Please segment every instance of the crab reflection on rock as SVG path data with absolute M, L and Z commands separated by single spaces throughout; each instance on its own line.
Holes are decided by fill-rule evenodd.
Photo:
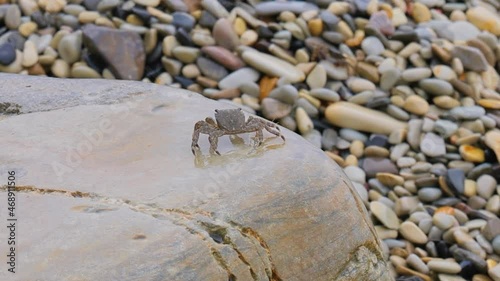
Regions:
M 209 116 L 203 121 L 199 121 L 195 124 L 192 139 L 192 144 L 191 146 L 193 154 L 195 154 L 195 148 L 199 149 L 198 140 L 201 133 L 209 135 L 210 153 L 215 153 L 220 154 L 217 150 L 218 138 L 225 135 L 234 135 L 243 133 L 256 132 L 257 146 L 261 145 L 263 141 L 263 130 L 266 130 L 272 134 L 285 140 L 285 138 L 281 133 L 279 127 L 275 124 L 266 120 L 249 116 L 245 122 L 245 116 L 241 108 L 237 109 L 233 109 L 215 110 L 215 120 Z

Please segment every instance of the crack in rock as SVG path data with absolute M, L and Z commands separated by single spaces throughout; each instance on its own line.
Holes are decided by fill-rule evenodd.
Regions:
M 219 244 L 224 244 L 234 251 L 240 261 L 248 267 L 250 274 L 254 280 L 258 280 L 257 274 L 251 264 L 227 234 L 229 229 L 234 230 L 254 245 L 260 245 L 266 253 L 267 261 L 262 264 L 270 264 L 270 269 L 265 265 L 265 271 L 269 281 L 282 281 L 277 272 L 276 267 L 272 260 L 270 249 L 264 239 L 252 228 L 240 225 L 232 221 L 228 223 L 213 218 L 211 214 L 207 212 L 201 212 L 191 213 L 184 210 L 172 208 L 164 208 L 160 207 L 155 204 L 147 204 L 137 203 L 127 199 L 112 198 L 89 192 L 71 191 L 60 189 L 38 188 L 31 186 L 16 186 L 16 192 L 36 194 L 54 194 L 76 198 L 87 198 L 102 203 L 102 205 L 90 206 L 76 206 L 71 210 L 89 213 L 99 213 L 116 210 L 119 207 L 126 207 L 133 211 L 159 219 L 165 219 L 193 234 L 200 238 L 208 247 L 211 255 L 222 269 L 226 271 L 228 275 L 228 280 L 235 280 L 239 279 L 233 273 L 228 263 L 214 245 Z M 7 186 L 0 186 L 0 191 L 7 191 Z M 259 252 L 256 249 L 256 254 L 262 258 Z

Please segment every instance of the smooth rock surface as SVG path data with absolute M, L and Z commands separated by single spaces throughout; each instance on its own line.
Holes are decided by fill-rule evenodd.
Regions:
M 144 280 L 302 280 L 392 280 L 388 273 L 379 242 L 364 207 L 355 190 L 339 168 L 320 150 L 312 146 L 299 136 L 283 129 L 286 143 L 265 133 L 266 142 L 254 152 L 248 135 L 241 135 L 243 141 L 231 142 L 228 137 L 221 137 L 218 146 L 221 156 L 209 155 L 207 135 L 200 136 L 201 151 L 196 158 L 190 151 L 194 123 L 214 114 L 214 109 L 230 108 L 230 105 L 206 99 L 195 93 L 162 86 L 127 81 L 69 80 L 1 74 L 0 100 L 19 105 L 21 115 L 4 116 L 0 123 L 0 131 L 5 149 L 0 150 L 1 171 L 15 170 L 18 181 L 17 199 L 26 207 L 17 209 L 17 214 L 30 229 L 19 240 L 19 259 L 25 264 L 15 277 L 24 280 L 76 279 L 82 276 L 94 280 L 130 280 L 131 276 Z M 48 258 L 58 266 L 45 266 Z M 0 234 L 5 238 L 8 230 L 2 227 Z M 5 221 L 6 212 L 1 212 L 0 218 Z M 6 198 L 5 187 L 0 192 Z

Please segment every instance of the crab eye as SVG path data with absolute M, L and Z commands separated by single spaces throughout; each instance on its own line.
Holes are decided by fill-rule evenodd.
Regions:
M 215 112 L 218 113 L 218 111 L 219 110 L 215 109 Z
M 241 108 L 237 108 L 241 111 L 243 109 Z

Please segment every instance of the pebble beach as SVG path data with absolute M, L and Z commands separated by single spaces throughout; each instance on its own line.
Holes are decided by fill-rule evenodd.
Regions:
M 134 80 L 187 89 L 209 98 L 236 105 L 249 113 L 256 114 L 298 133 L 342 167 L 370 214 L 395 280 L 500 281 L 500 2 L 495 0 L 450 1 L 440 0 L 405 1 L 401 0 L 297 1 L 161 0 L 0 0 L 0 72 L 67 78 L 93 78 Z M 0 99 L 0 113 L 9 113 L 9 108 L 2 108 Z

